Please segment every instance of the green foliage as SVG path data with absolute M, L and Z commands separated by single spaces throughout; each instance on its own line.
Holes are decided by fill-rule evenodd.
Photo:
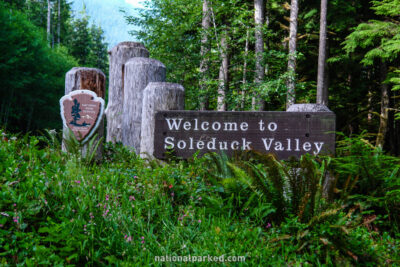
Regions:
M 26 16 L 17 11 L 8 9 L 4 4 L 0 3 L 1 28 L 0 39 L 0 48 L 2 51 L 0 58 L 0 77 L 2 84 L 0 91 L 0 124 L 14 131 L 29 131 L 35 129 L 41 129 L 46 127 L 59 128 L 59 112 L 58 99 L 63 95 L 64 87 L 64 76 L 67 71 L 77 64 L 75 60 L 67 54 L 65 48 L 61 47 L 53 50 L 47 47 L 44 32 L 29 22 Z
M 89 18 L 85 13 L 81 18 L 77 18 L 72 20 L 70 26 L 69 34 L 66 41 L 71 55 L 75 57 L 78 61 L 80 66 L 93 67 L 99 68 L 101 70 L 105 73 L 109 72 L 108 71 L 108 64 L 107 45 L 104 41 L 104 32 L 100 27 L 93 25 L 89 28 Z
M 381 149 L 372 146 L 367 140 L 367 136 L 364 134 L 350 138 L 343 136 L 343 140 L 338 143 L 338 154 L 336 158 L 332 159 L 332 166 L 334 171 L 338 176 L 338 184 L 345 189 L 337 193 L 352 195 L 351 202 L 363 201 L 366 206 L 372 211 L 386 219 L 380 225 L 388 231 L 398 231 L 400 224 L 399 210 L 400 204 L 400 158 L 385 155 Z
M 162 165 L 150 165 L 123 147 L 106 144 L 104 162 L 96 165 L 82 163 L 61 152 L 59 137 L 54 131 L 47 131 L 43 137 L 13 136 L 0 129 L 0 244 L 3 249 L 0 253 L 1 265 L 156 265 L 154 257 L 158 255 L 183 256 L 187 255 L 246 256 L 245 265 L 277 266 L 290 264 L 319 265 L 372 265 L 399 264 L 399 240 L 385 232 L 373 230 L 384 221 L 370 212 L 370 208 L 361 202 L 357 204 L 338 202 L 326 203 L 315 194 L 314 214 L 309 196 L 305 209 L 294 195 L 303 196 L 320 187 L 319 181 L 328 164 L 313 158 L 305 157 L 299 162 L 281 162 L 270 156 L 246 153 L 229 160 L 224 156 L 212 155 L 208 158 L 195 158 L 184 161 Z M 283 200 L 284 219 L 277 216 L 277 199 L 281 195 Z M 289 181 L 294 177 L 293 170 L 297 170 L 297 192 L 292 191 L 296 186 Z M 206 167 L 218 169 L 212 177 Z M 208 266 L 215 263 L 203 262 L 199 266 Z M 301 179 L 311 177 L 310 181 Z M 302 209 L 303 215 L 297 216 Z

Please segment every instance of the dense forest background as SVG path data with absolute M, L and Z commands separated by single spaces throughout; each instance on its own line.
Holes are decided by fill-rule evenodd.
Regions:
M 366 1 L 348 1 L 342 0 L 304 1 L 258 0 L 254 1 L 190 0 L 152 0 L 144 2 L 146 8 L 136 11 L 138 15 L 130 16 L 128 11 L 119 13 L 129 24 L 138 27 L 131 34 L 146 45 L 152 57 L 160 60 L 167 66 L 169 81 L 181 83 L 186 88 L 186 109 L 217 110 L 283 110 L 292 103 L 326 103 L 337 115 L 337 130 L 349 135 L 368 132 L 372 143 L 383 147 L 392 154 L 400 154 L 399 88 L 400 84 L 399 62 L 400 42 L 400 0 Z M 58 100 L 63 94 L 65 73 L 74 66 L 87 66 L 100 68 L 104 73 L 108 74 L 107 45 L 104 41 L 104 33 L 97 25 L 90 26 L 84 9 L 78 19 L 71 15 L 71 3 L 66 0 L 0 0 L 1 22 L 0 45 L 2 49 L 0 71 L 2 85 L 0 91 L 0 125 L 10 131 L 23 132 L 46 128 L 60 128 Z
M 61 125 L 59 118 L 59 100 L 64 93 L 65 74 L 73 67 L 79 66 L 96 67 L 107 73 L 108 67 L 107 45 L 104 41 L 104 34 L 102 29 L 95 25 L 89 26 L 89 18 L 83 9 L 78 19 L 71 16 L 71 4 L 65 0 L 12 0 L 2 1 L 0 3 L 0 46 L 2 52 L 0 56 L 0 77 L 2 85 L 0 91 L 0 125 L 10 131 L 19 132 L 25 132 L 48 128 L 60 129 Z
M 130 24 L 140 26 L 141 30 L 131 33 L 146 45 L 151 55 L 165 63 L 170 80 L 183 84 L 186 90 L 186 109 L 246 110 L 285 110 L 288 103 L 324 103 L 337 114 L 337 130 L 349 135 L 366 131 L 372 134 L 371 139 L 374 144 L 383 146 L 392 153 L 400 154 L 400 131 L 399 111 L 399 90 L 400 14 L 400 0 L 371 1 L 367 0 L 355 1 L 340 0 L 306 1 L 258 0 L 254 1 L 192 0 L 153 0 L 145 2 L 148 9 L 141 10 L 139 16 L 126 18 Z M 321 47 L 321 38 L 326 44 Z

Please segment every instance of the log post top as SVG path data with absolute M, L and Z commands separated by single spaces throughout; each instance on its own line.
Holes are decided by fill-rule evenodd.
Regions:
M 179 84 L 175 83 L 165 82 L 150 82 L 145 89 L 145 91 L 150 90 L 155 90 L 159 89 L 160 90 L 171 89 L 178 90 L 184 92 L 185 90 L 183 86 Z
M 155 67 L 157 67 L 166 68 L 164 64 L 158 60 L 144 57 L 133 57 L 127 61 L 125 65 L 151 65 Z
M 67 94 L 73 91 L 82 89 L 86 89 L 92 91 L 96 93 L 98 97 L 100 97 L 104 99 L 105 95 L 105 89 L 106 77 L 104 73 L 99 69 L 95 68 L 79 67 L 75 67 L 66 73 L 66 89 L 65 93 Z
M 126 42 L 121 42 L 119 43 L 115 46 L 108 52 L 110 55 L 118 51 L 118 50 L 125 49 L 135 49 L 144 50 L 142 51 L 146 54 L 149 54 L 148 50 L 146 48 L 142 43 L 136 42 L 124 41 Z
M 322 104 L 307 103 L 305 104 L 294 104 L 288 107 L 287 112 L 332 112 L 328 107 Z
M 79 71 L 80 72 L 89 72 L 98 73 L 105 76 L 105 75 L 102 70 L 101 70 L 97 68 L 81 67 L 74 67 L 69 71 L 68 70 L 67 74 L 71 74 L 75 73 Z

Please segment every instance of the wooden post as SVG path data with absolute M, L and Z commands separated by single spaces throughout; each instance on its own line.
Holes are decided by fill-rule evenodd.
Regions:
M 287 110 L 287 112 L 332 112 L 328 107 L 322 104 L 292 104 Z M 322 187 L 323 195 L 326 199 L 329 199 L 331 195 L 335 181 L 336 177 L 330 172 L 328 171 L 323 175 L 325 175 Z
M 124 93 L 123 89 L 124 87 L 124 82 L 125 64 L 130 58 L 137 57 L 149 57 L 149 53 L 143 44 L 134 42 L 121 42 L 109 52 L 110 58 L 108 104 L 105 112 L 107 119 L 107 142 L 122 142 L 122 129 Z
M 92 91 L 96 93 L 98 97 L 105 98 L 105 90 L 106 78 L 104 74 L 101 70 L 94 68 L 76 67 L 68 71 L 66 75 L 65 86 L 65 93 L 66 95 L 73 91 L 78 90 L 84 89 Z M 104 136 L 104 118 L 101 118 L 101 122 L 96 132 L 97 134 L 97 141 Z M 102 155 L 103 147 L 101 144 L 98 147 L 96 154 L 96 159 L 101 159 Z M 86 143 L 82 148 L 83 155 L 86 155 L 88 151 L 88 144 Z M 62 150 L 66 151 L 64 139 L 62 145 Z M 67 130 L 64 126 L 64 132 Z
M 143 98 L 142 121 L 141 129 L 140 152 L 140 156 L 143 158 L 153 158 L 154 148 L 155 115 L 157 111 L 166 110 L 184 110 L 184 90 L 183 86 L 174 83 L 156 82 L 152 82 L 145 88 Z
M 131 147 L 135 149 L 136 153 L 140 154 L 140 137 L 142 117 L 143 91 L 150 82 L 165 82 L 166 70 L 164 65 L 158 60 L 140 57 L 136 57 L 129 60 L 125 65 L 124 86 L 123 118 L 122 121 L 122 141 L 123 145 Z

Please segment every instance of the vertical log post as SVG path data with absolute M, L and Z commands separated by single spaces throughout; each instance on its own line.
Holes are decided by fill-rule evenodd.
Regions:
M 166 68 L 161 62 L 154 59 L 140 57 L 136 57 L 129 60 L 125 65 L 124 86 L 123 118 L 122 121 L 122 141 L 123 145 L 134 148 L 138 155 L 140 152 L 140 137 L 142 117 L 143 91 L 150 82 L 164 82 L 166 75 Z
M 145 88 L 143 98 L 142 121 L 141 129 L 140 152 L 140 157 L 153 159 L 154 147 L 154 139 L 155 117 L 156 111 L 167 110 L 184 110 L 184 90 L 183 86 L 174 83 L 156 82 L 152 82 Z
M 92 91 L 96 93 L 98 97 L 105 98 L 105 90 L 106 78 L 104 74 L 101 70 L 94 68 L 75 67 L 69 71 L 66 75 L 65 86 L 65 93 L 66 95 L 73 91 L 78 90 L 84 89 Z M 101 118 L 101 122 L 95 134 L 97 134 L 97 141 L 104 136 L 104 118 Z M 97 159 L 101 159 L 103 150 L 103 146 L 100 144 L 98 147 L 95 158 Z M 83 155 L 86 155 L 88 151 L 88 144 L 85 144 L 82 148 Z M 66 147 L 63 139 L 62 147 L 62 151 L 66 151 Z M 64 125 L 63 133 L 67 130 Z
M 130 59 L 134 57 L 149 57 L 149 53 L 143 44 L 134 42 L 121 42 L 109 52 L 110 58 L 108 104 L 105 112 L 107 119 L 107 142 L 122 142 L 122 125 L 123 115 L 124 91 L 123 92 L 124 84 L 125 63 Z
M 322 104 L 294 104 L 290 106 L 289 106 L 287 110 L 287 112 L 332 112 L 328 107 Z M 324 198 L 329 199 L 332 197 L 332 192 L 334 188 L 333 188 L 335 181 L 336 178 L 331 172 L 327 171 L 324 175 L 324 179 L 322 187 L 322 193 Z

